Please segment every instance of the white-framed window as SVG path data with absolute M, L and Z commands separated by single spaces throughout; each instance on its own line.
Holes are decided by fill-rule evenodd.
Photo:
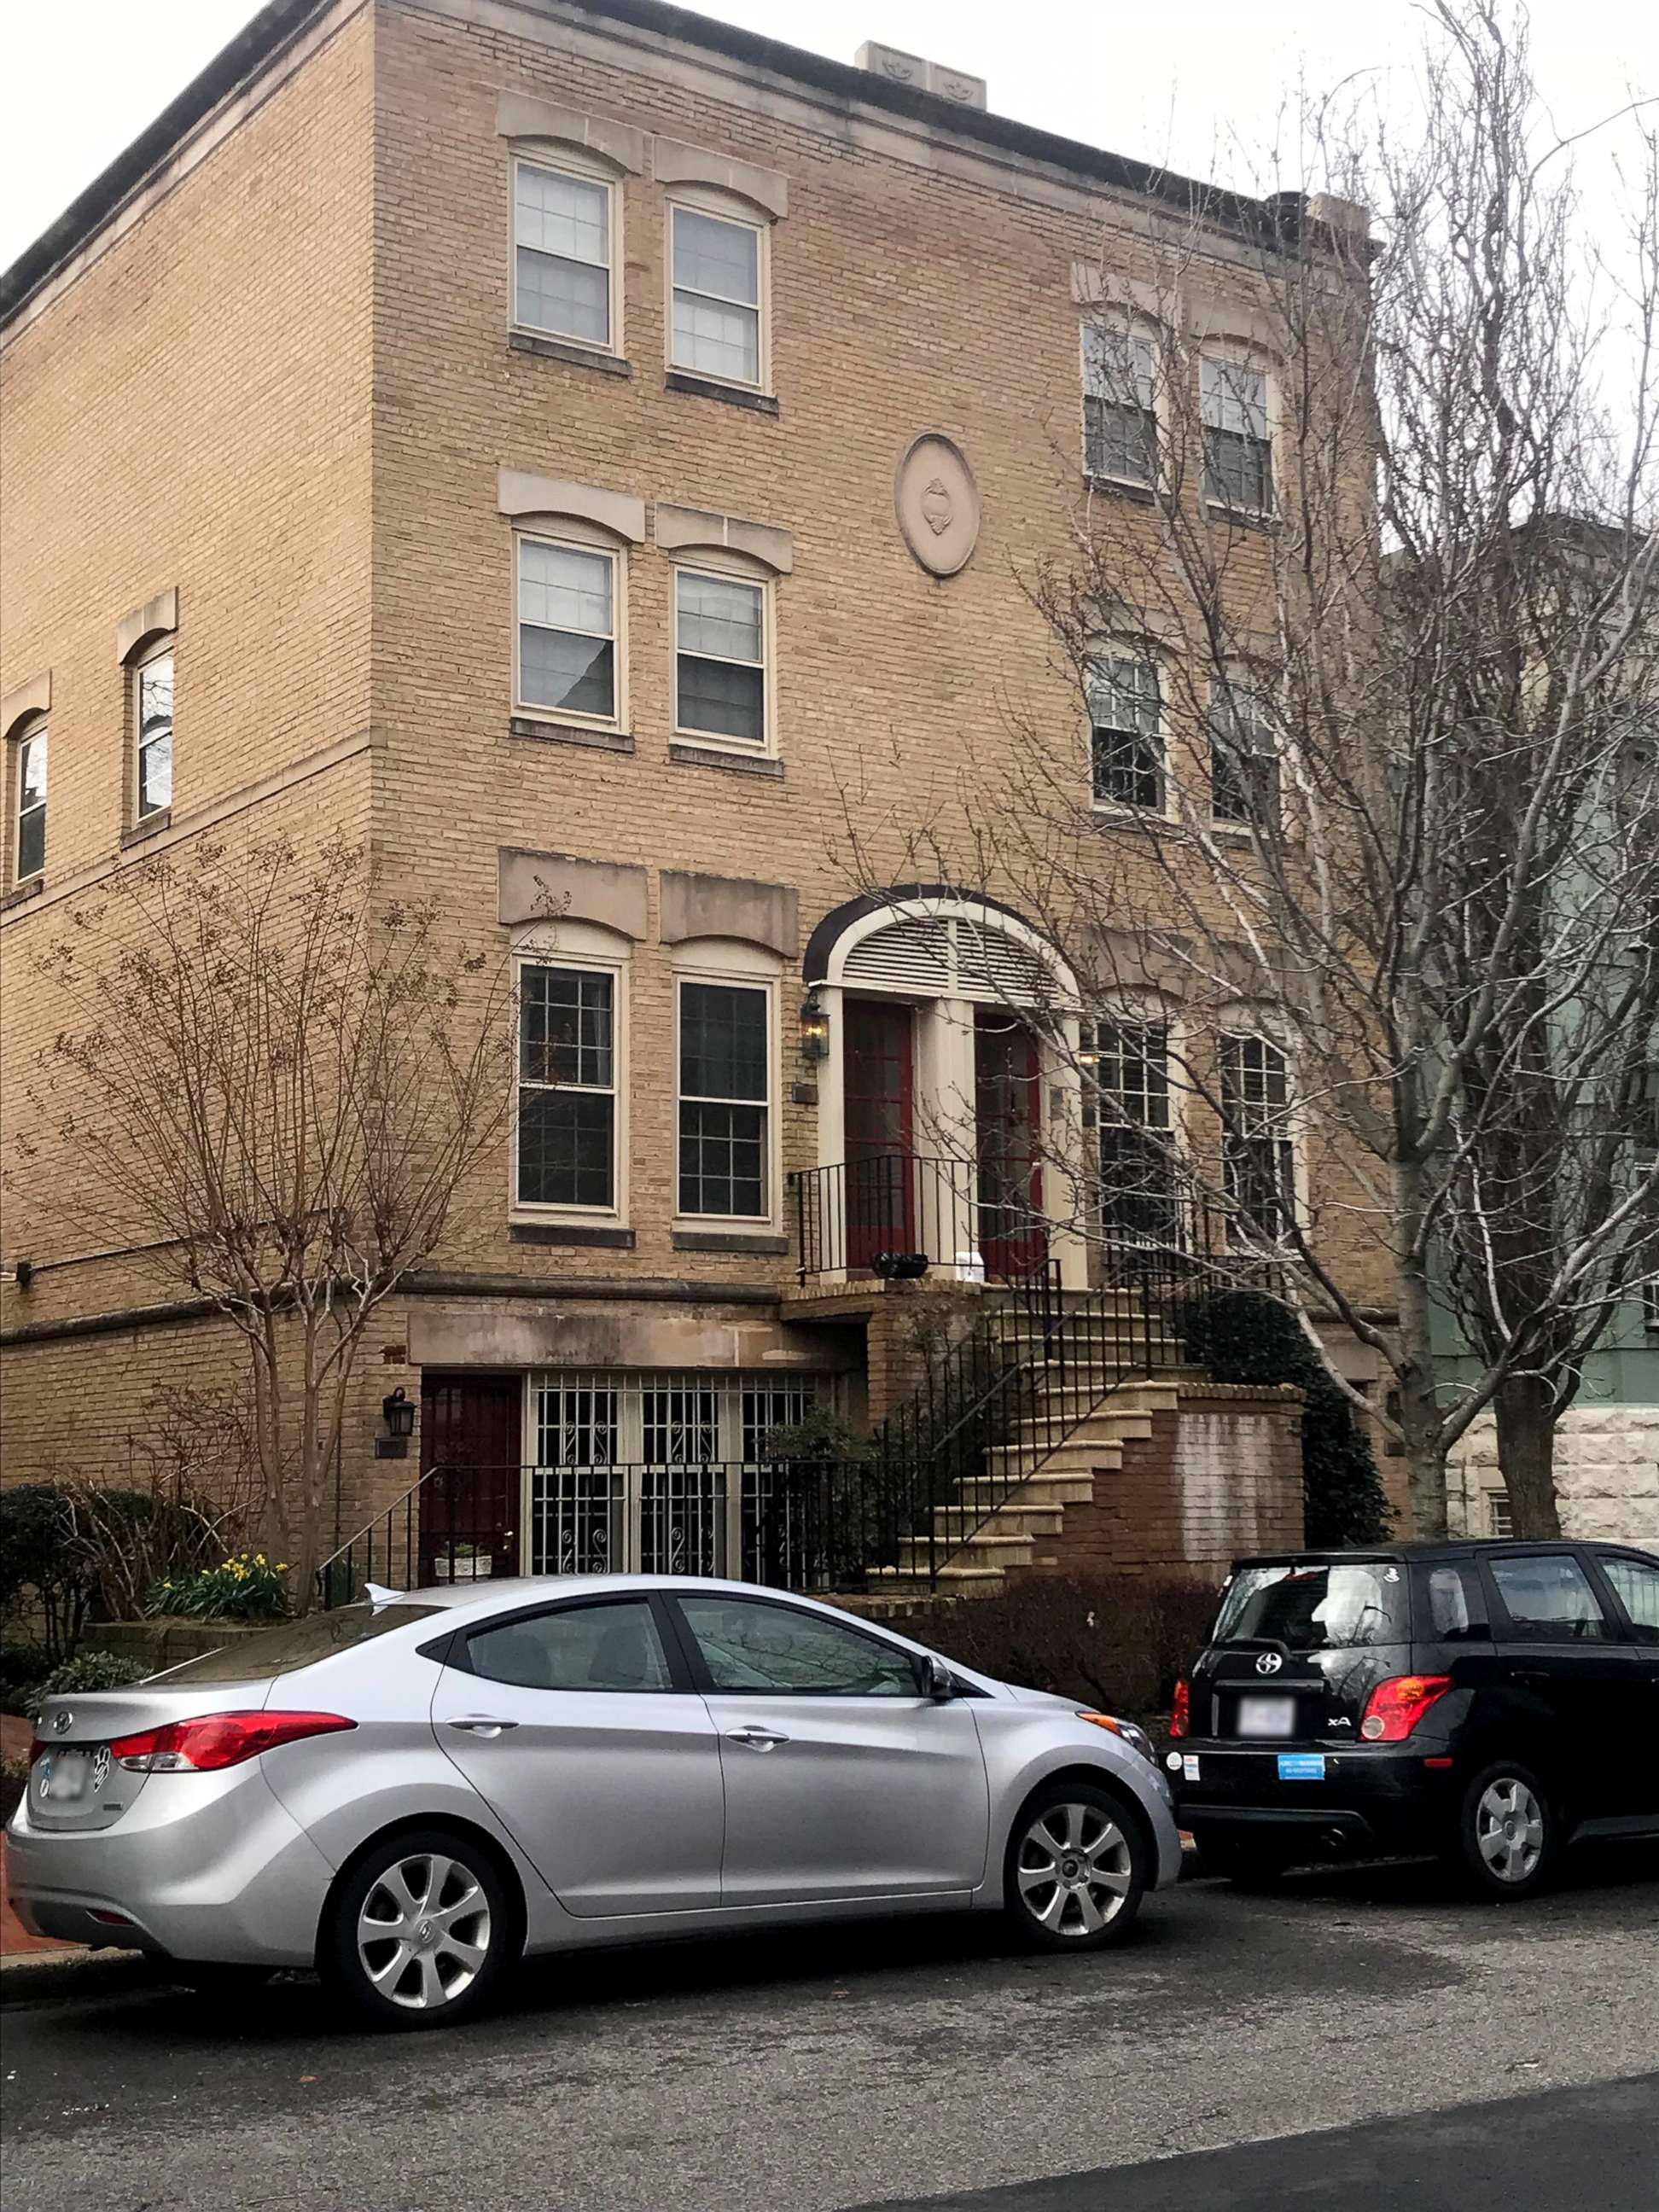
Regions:
M 1167 1019 L 1143 1013 L 1114 1012 L 1082 1028 L 1079 1054 L 1085 1077 L 1084 1118 L 1096 1133 L 1095 1153 L 1100 1180 L 1100 1217 L 1103 1233 L 1109 1242 L 1170 1248 L 1180 1244 L 1180 1212 L 1175 1170 L 1176 1124 L 1170 1066 L 1170 1030 Z
M 1114 653 L 1097 657 L 1091 663 L 1089 691 L 1093 798 L 1097 805 L 1164 811 L 1165 795 L 1165 768 L 1160 678 L 1156 663 L 1146 657 Z
M 1511 1503 L 1507 1489 L 1486 1492 L 1487 1523 L 1486 1534 L 1494 1539 L 1509 1540 L 1514 1535 Z
M 513 164 L 514 228 L 514 323 L 520 327 L 609 351 L 617 350 L 619 313 L 616 274 L 621 264 L 618 186 L 599 168 L 516 155 Z
M 1267 514 L 1273 507 L 1273 465 L 1267 374 L 1263 367 L 1232 355 L 1205 352 L 1200 361 L 1201 414 L 1204 441 L 1203 476 L 1205 497 L 1210 503 L 1249 514 Z
M 139 822 L 171 806 L 173 793 L 174 656 L 170 645 L 140 662 L 132 672 L 136 748 L 135 815 Z
M 769 226 L 715 206 L 678 198 L 670 203 L 670 367 L 706 378 L 755 389 L 764 389 L 769 369 L 766 305 Z
M 1263 696 L 1243 683 L 1231 681 L 1212 687 L 1208 716 L 1212 820 L 1219 824 L 1267 830 L 1278 822 L 1280 803 L 1278 748 L 1271 714 Z
M 1289 1057 L 1274 1040 L 1257 1033 L 1227 1032 L 1218 1041 L 1224 1187 L 1241 1224 L 1255 1240 L 1273 1243 L 1295 1223 L 1297 1170 Z
M 677 978 L 677 1212 L 685 1219 L 769 1221 L 775 1211 L 774 1103 L 777 989 L 770 980 L 684 972 Z
M 621 722 L 623 555 L 610 546 L 515 532 L 516 600 L 515 702 L 526 713 L 616 727 Z
M 763 750 L 770 744 L 769 673 L 770 584 L 751 577 L 684 564 L 675 570 L 675 730 L 695 738 Z
M 591 968 L 544 967 L 526 962 L 519 970 L 519 1203 L 522 1206 L 550 1206 L 614 1213 L 617 1202 L 617 978 Z
M 1152 338 L 1139 332 L 1085 324 L 1082 330 L 1085 457 L 1085 472 L 1092 478 L 1150 488 L 1156 482 L 1158 462 L 1158 422 L 1155 403 L 1157 352 Z
M 16 799 L 14 880 L 20 883 L 43 872 L 46 855 L 48 748 L 48 727 L 43 720 L 28 728 L 16 744 Z

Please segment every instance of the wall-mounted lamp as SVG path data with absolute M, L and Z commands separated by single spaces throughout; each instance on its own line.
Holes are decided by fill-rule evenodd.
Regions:
M 829 1017 L 817 988 L 810 988 L 802 1003 L 799 1018 L 802 1058 L 810 1063 L 824 1060 L 829 1053 Z
M 414 1431 L 416 1409 L 401 1385 L 382 1399 L 381 1412 L 387 1435 L 375 1439 L 375 1457 L 380 1458 L 403 1458 L 408 1456 L 409 1441 Z

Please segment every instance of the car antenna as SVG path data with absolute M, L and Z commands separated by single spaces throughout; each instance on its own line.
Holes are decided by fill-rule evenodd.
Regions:
M 371 1583 L 364 1583 L 364 1593 L 370 1604 L 376 1607 L 394 1601 L 399 1594 L 396 1591 Z

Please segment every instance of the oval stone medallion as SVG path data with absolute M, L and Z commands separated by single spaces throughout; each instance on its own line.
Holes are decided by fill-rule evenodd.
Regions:
M 942 434 L 927 433 L 915 438 L 900 462 L 896 483 L 896 513 L 905 542 L 921 568 L 942 579 L 958 573 L 971 557 L 978 535 L 981 502 L 972 471 L 959 448 Z

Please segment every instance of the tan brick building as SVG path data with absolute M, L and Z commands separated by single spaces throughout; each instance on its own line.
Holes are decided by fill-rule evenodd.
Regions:
M 961 1176 L 981 1119 L 1075 1120 L 1077 1078 L 1007 1018 L 1011 999 L 1066 1005 L 1066 963 L 994 880 L 944 898 L 920 884 L 907 833 L 960 818 L 960 793 L 1010 739 L 1011 694 L 1086 783 L 1091 735 L 1019 577 L 1063 544 L 1085 489 L 1085 331 L 1106 270 L 1132 291 L 1141 239 L 1188 219 L 1187 185 L 994 116 L 975 82 L 878 47 L 851 68 L 644 0 L 276 0 L 3 279 L 3 410 L 6 893 L 1 921 L 12 1133 L 27 1121 L 25 1072 L 55 1017 L 32 959 L 113 872 L 199 836 L 342 830 L 520 960 L 526 1048 L 513 1142 L 477 1170 L 500 1189 L 489 1226 L 379 1314 L 339 1476 L 343 1536 L 419 1471 L 374 1457 L 382 1393 L 400 1383 L 421 1403 L 420 1466 L 459 1454 L 514 1469 L 486 1536 L 499 1565 L 574 1558 L 577 1476 L 626 1467 L 599 1512 L 612 1561 L 657 1557 L 640 1482 L 716 1465 L 702 1562 L 744 1565 L 744 1485 L 764 1432 L 817 1396 L 882 1412 L 909 1301 L 867 1277 L 874 1242 L 922 1247 L 962 1307 L 1017 1234 Z M 171 1376 L 225 1372 L 231 1348 L 213 1322 L 153 1301 L 128 1258 L 66 1243 L 52 1192 L 21 1179 L 5 1198 L 5 1476 L 127 1468 L 147 1393 Z M 1233 1412 L 1275 1439 L 1233 1508 L 1175 1503 L 1164 1558 L 1293 1534 L 1291 1421 L 1266 1402 Z M 1216 194 L 1189 303 L 1220 359 L 1247 345 L 1261 210 Z M 1115 1474 L 1176 1409 L 1173 1382 L 1084 1459 Z M 1087 419 L 1133 493 L 1133 425 L 1121 389 Z M 1270 363 L 1237 429 L 1240 454 L 1270 453 Z M 956 1170 L 921 1186 L 860 1161 L 955 1152 Z M 1082 1245 L 1060 1234 L 1050 1249 L 1069 1285 L 1088 1276 Z M 1211 1470 L 1223 1393 L 1202 1409 Z

